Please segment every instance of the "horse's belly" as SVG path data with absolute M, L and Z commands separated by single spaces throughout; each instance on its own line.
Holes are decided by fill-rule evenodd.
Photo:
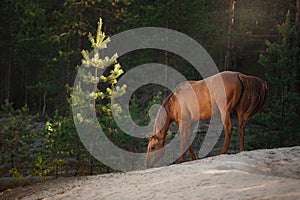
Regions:
M 200 120 L 208 120 L 218 112 L 217 106 L 214 103 L 213 105 L 209 102 L 208 102 L 204 105 L 200 105 Z
M 200 120 L 209 120 L 211 118 L 211 114 L 205 113 L 200 113 Z

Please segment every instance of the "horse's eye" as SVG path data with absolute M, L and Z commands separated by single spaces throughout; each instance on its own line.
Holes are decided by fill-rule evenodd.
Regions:
M 151 146 L 151 150 L 155 150 L 155 146 L 153 146 L 155 145 Z

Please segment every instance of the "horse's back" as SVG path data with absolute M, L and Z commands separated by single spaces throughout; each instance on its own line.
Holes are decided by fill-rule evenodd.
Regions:
M 205 79 L 205 83 L 206 83 L 209 89 L 210 95 L 214 104 L 216 104 L 219 110 L 230 109 L 235 106 L 238 102 L 240 97 L 243 90 L 243 87 L 241 82 L 238 76 L 242 73 L 229 71 L 224 71 Z
M 174 113 L 174 116 L 179 116 L 188 118 L 191 120 L 196 120 L 196 118 L 203 120 L 209 119 L 213 115 L 218 111 L 230 110 L 238 104 L 240 100 L 241 96 L 243 92 L 243 84 L 239 77 L 244 75 L 242 73 L 229 71 L 225 71 L 214 75 L 202 80 L 196 81 L 189 81 L 182 83 L 176 87 L 173 93 L 174 97 L 176 96 L 173 101 L 172 109 Z

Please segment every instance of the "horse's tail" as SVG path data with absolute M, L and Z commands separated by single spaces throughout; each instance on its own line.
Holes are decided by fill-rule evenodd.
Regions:
M 241 82 L 243 86 L 243 90 L 241 95 L 239 104 L 242 104 L 243 113 L 243 120 L 247 120 L 254 116 L 263 110 L 266 101 L 267 91 L 267 86 L 264 80 L 261 79 L 257 77 L 242 75 L 244 74 L 238 74 L 238 77 Z

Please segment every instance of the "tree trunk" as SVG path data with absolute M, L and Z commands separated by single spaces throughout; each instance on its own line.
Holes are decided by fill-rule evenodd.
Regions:
M 91 154 L 89 160 L 90 158 L 90 170 L 89 175 L 93 175 L 94 173 L 94 164 L 93 157 Z
M 71 72 L 70 74 L 71 68 L 71 60 L 70 55 L 67 59 L 67 67 L 66 80 L 66 84 L 68 84 L 69 86 L 70 82 L 70 76 Z M 68 53 L 71 52 L 71 41 L 69 38 L 68 43 Z M 68 99 L 68 96 L 67 97 Z
M 45 90 L 43 94 L 43 105 L 42 112 L 42 116 L 45 116 L 46 112 L 47 102 L 47 91 Z
M 229 12 L 230 10 L 229 19 L 228 30 L 227 35 L 228 33 L 227 40 L 227 50 L 225 58 L 224 69 L 225 70 L 229 70 L 230 66 L 231 66 L 232 54 L 232 47 L 233 49 L 232 40 L 232 31 L 235 21 L 235 13 L 236 0 L 230 0 L 230 7 Z
M 9 41 L 9 60 L 7 76 L 7 84 L 6 91 L 7 89 L 6 99 L 9 101 L 11 101 L 11 74 L 13 66 L 14 54 L 13 48 L 14 48 L 13 44 L 14 40 L 13 35 L 13 28 L 14 24 L 12 20 L 10 23 L 9 32 L 10 30 Z
M 177 9 L 178 14 L 177 21 L 177 31 L 181 32 L 180 31 L 181 27 L 181 23 L 182 9 L 182 0 L 178 0 Z
M 169 8 L 169 4 L 167 2 L 166 7 L 165 13 L 166 12 L 165 18 L 166 16 L 166 21 L 165 28 L 169 28 L 169 12 L 170 12 Z M 168 51 L 164 51 L 164 63 L 167 67 L 169 64 L 169 58 Z M 168 80 L 168 76 L 167 69 L 165 69 L 164 73 L 164 77 L 165 85 L 167 85 Z M 164 100 L 167 96 L 167 89 L 164 89 L 163 99 L 164 97 Z M 164 38 L 166 39 L 166 45 L 168 45 L 168 37 Z
M 293 92 L 299 95 L 300 95 L 299 87 L 300 87 L 299 83 L 300 77 L 299 73 L 299 69 L 300 55 L 299 57 L 300 51 L 299 52 L 300 44 L 300 0 L 296 0 L 295 22 L 295 34 L 294 47 L 299 49 L 297 49 L 294 53 L 294 56 L 293 61 L 294 67 L 292 70 L 292 74 L 294 81 L 294 83 L 292 83 L 291 90 Z

